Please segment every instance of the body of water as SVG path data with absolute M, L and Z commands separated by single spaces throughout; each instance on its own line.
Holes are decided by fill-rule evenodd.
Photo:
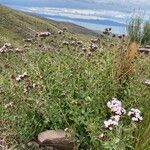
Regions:
M 127 27 L 125 25 L 115 26 L 114 24 L 112 27 L 112 25 L 108 23 L 107 25 L 107 23 L 104 25 L 100 23 L 99 24 L 97 23 L 92 23 L 92 19 L 90 23 L 90 19 L 89 22 L 77 21 L 76 19 L 75 21 L 71 19 L 64 19 L 53 16 L 50 17 L 46 17 L 46 18 L 58 21 L 63 21 L 73 23 L 84 27 L 95 31 L 104 31 L 106 27 L 107 28 L 111 27 L 113 31 L 113 33 L 120 34 L 125 34 L 127 33 L 127 29 L 126 31 Z
M 104 17 L 103 18 L 101 14 L 104 12 L 101 10 L 89 10 L 83 9 L 85 10 L 77 9 L 58 8 L 44 7 L 45 8 L 39 7 L 31 7 L 13 6 L 9 6 L 9 7 L 26 12 L 28 12 L 33 13 L 46 18 L 58 21 L 63 21 L 73 23 L 84 27 L 95 31 L 104 31 L 105 28 L 110 27 L 113 29 L 113 33 L 122 34 L 126 34 L 126 28 L 127 26 L 125 21 L 118 17 L 118 19 L 111 17 L 111 18 L 106 16 Z

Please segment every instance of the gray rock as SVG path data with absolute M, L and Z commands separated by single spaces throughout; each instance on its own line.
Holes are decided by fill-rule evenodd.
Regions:
M 51 146 L 60 150 L 73 150 L 74 148 L 74 144 L 73 140 L 65 131 L 61 130 L 56 130 L 58 131 L 52 130 L 48 130 L 44 132 L 43 132 L 38 135 L 38 141 L 41 146 Z

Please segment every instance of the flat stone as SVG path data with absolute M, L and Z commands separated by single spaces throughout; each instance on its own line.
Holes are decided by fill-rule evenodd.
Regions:
M 43 132 L 38 135 L 38 141 L 41 146 L 51 146 L 58 149 L 59 150 L 73 150 L 74 146 L 74 144 L 73 140 L 65 131 L 61 130 L 48 130 L 44 132 Z

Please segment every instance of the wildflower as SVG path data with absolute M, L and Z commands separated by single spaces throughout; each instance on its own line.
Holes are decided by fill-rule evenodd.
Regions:
M 59 29 L 58 34 L 62 34 L 63 32 L 64 31 L 60 30 Z
M 24 88 L 24 92 L 22 93 L 27 93 L 28 92 L 32 89 L 36 88 L 38 85 L 35 83 L 31 84 L 33 85 L 27 84 Z
M 149 86 L 150 86 L 150 80 L 146 80 L 144 83 Z
M 132 117 L 132 121 L 138 121 L 138 118 L 134 117 Z
M 99 134 L 97 137 L 97 139 L 100 140 L 104 141 L 106 139 L 106 135 L 103 133 Z
M 122 113 L 125 114 L 126 114 L 126 111 L 123 107 L 122 109 Z
M 38 85 L 34 83 L 32 85 L 33 89 L 34 88 Z
M 136 122 L 144 120 L 143 119 L 143 117 L 141 115 L 141 111 L 138 109 L 133 108 L 128 112 L 128 116 L 131 116 L 132 117 L 132 121 L 136 121 Z
M 117 122 L 120 120 L 120 115 L 114 115 L 116 116 L 112 116 L 111 119 Z
M 13 102 L 11 102 L 5 105 L 6 110 L 8 107 L 12 107 L 13 106 Z
M 92 43 L 89 48 L 90 51 L 95 51 L 98 47 L 96 44 Z
M 107 104 L 107 107 L 110 108 L 111 111 L 118 115 L 121 115 L 126 113 L 126 111 L 123 107 L 122 109 L 122 103 L 118 100 L 115 98 L 113 98 L 111 102 L 110 100 Z
M 24 74 L 19 75 L 16 77 L 16 81 L 20 81 L 26 77 L 27 77 L 27 72 L 22 73 Z
M 111 102 L 110 100 L 107 104 L 107 105 L 110 109 L 114 107 L 119 107 L 117 106 L 121 107 L 121 102 L 115 98 L 113 98 Z
M 99 138 L 103 138 L 104 136 L 104 134 L 102 132 L 99 136 Z
M 63 43 L 61 44 L 65 45 L 69 45 L 69 42 L 67 41 L 63 41 Z
M 114 115 L 116 116 L 112 116 L 109 120 L 105 121 L 104 122 L 104 128 L 111 130 L 114 129 L 111 127 L 116 126 L 120 125 L 119 124 L 120 116 L 118 115 Z
M 112 130 L 114 126 L 118 126 L 119 124 L 119 120 L 120 122 L 121 115 L 126 114 L 126 111 L 122 106 L 121 100 L 120 102 L 117 98 L 114 98 L 110 101 L 108 101 L 107 106 L 109 109 L 110 107 L 111 113 L 112 111 L 114 115 L 110 117 L 110 119 L 104 121 L 104 123 L 103 127 L 106 129 Z M 132 117 L 132 121 L 133 121 L 137 122 L 143 120 L 143 117 L 141 115 L 141 111 L 138 109 L 133 108 L 128 112 L 128 116 L 131 116 Z
M 17 78 L 16 76 L 16 81 L 21 81 L 21 79 L 19 75 Z
M 68 132 L 69 128 L 65 128 L 64 131 L 67 132 Z
M 112 124 L 112 120 L 110 119 L 106 121 L 104 121 L 104 128 L 109 129 L 111 130 L 112 126 L 111 128 Z

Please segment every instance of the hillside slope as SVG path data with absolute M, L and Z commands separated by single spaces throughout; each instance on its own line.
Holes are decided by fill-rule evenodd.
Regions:
M 59 30 L 63 28 L 63 27 L 67 27 L 69 32 L 73 33 L 73 34 L 77 33 L 77 34 L 81 33 L 86 35 L 89 34 L 93 35 L 95 34 L 94 32 L 79 26 L 73 24 L 58 22 L 51 20 L 44 19 L 39 17 L 28 14 L 11 9 L 4 6 L 0 5 L 0 44 L 2 44 L 4 42 L 9 42 L 11 43 L 18 44 L 22 43 L 22 39 L 24 38 L 28 38 L 32 37 L 35 33 L 35 32 L 39 32 L 48 31 L 54 34 Z
M 99 35 L 97 32 L 86 28 L 73 23 L 62 21 L 57 21 L 50 19 L 46 19 L 47 16 L 46 15 L 42 15 L 38 14 L 38 15 L 36 14 L 28 13 L 26 14 L 33 15 L 34 15 L 35 18 L 36 16 L 41 19 L 49 22 L 53 25 L 56 26 L 56 27 L 61 29 L 61 28 L 65 26 L 66 27 L 68 28 L 71 33 L 78 33 L 86 35 L 90 35 L 97 36 Z
M 74 150 L 106 150 L 110 149 L 121 150 L 131 149 L 131 147 L 135 150 L 150 150 L 150 113 L 149 109 L 150 103 L 150 55 L 137 54 L 137 49 L 138 45 L 134 43 L 128 47 L 128 41 L 124 38 L 105 36 L 102 38 L 94 39 L 90 34 L 80 34 L 74 31 L 78 28 L 71 29 L 65 24 L 68 29 L 61 34 L 57 31 L 62 30 L 63 25 L 45 19 L 41 19 L 36 16 L 32 16 L 1 6 L 0 5 L 0 150 L 44 150 L 48 149 L 42 145 L 37 138 L 41 132 L 49 130 L 64 130 L 71 135 L 74 142 Z M 121 113 L 120 119 L 117 126 L 112 125 L 104 126 L 108 119 L 113 119 L 116 112 L 109 109 L 107 104 L 112 102 L 113 97 L 117 98 L 116 100 L 121 111 L 125 109 L 129 112 L 133 108 L 139 109 L 143 118 L 133 123 L 130 116 Z M 26 38 L 32 38 L 35 32 L 42 32 L 47 31 L 53 33 L 46 37 L 36 37 L 28 43 L 22 40 Z M 109 130 L 111 126 L 113 131 Z M 1 47 L 5 43 L 2 50 Z

